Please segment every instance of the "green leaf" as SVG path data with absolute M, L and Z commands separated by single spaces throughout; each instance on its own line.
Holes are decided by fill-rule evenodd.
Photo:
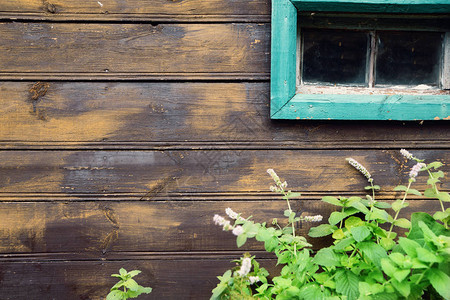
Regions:
M 441 181 L 437 178 L 434 178 L 432 177 L 428 179 L 427 182 L 428 185 L 434 185 L 439 182 Z
M 292 280 L 287 278 L 278 277 L 274 277 L 276 278 L 273 278 L 273 282 L 282 289 L 286 289 L 292 285 Z
M 448 275 L 441 271 L 437 269 L 430 269 L 427 273 L 429 280 L 436 291 L 445 299 L 450 299 L 450 278 Z
M 357 248 L 359 248 L 376 266 L 381 267 L 380 262 L 382 258 L 386 258 L 387 254 L 385 250 L 379 245 L 373 242 L 362 242 L 357 244 Z
M 420 261 L 426 262 L 430 263 L 441 262 L 435 254 L 429 251 L 424 248 L 418 248 L 417 250 L 416 248 L 417 254 L 417 256 Z
M 372 213 L 366 215 L 366 220 L 379 220 L 388 222 L 389 220 L 389 215 L 386 211 L 373 207 L 372 209 Z
M 353 237 L 350 237 L 343 239 L 339 241 L 339 242 L 335 244 L 335 250 L 341 251 L 339 250 L 344 250 L 353 243 L 355 242 L 355 239 Z
M 125 276 L 127 275 L 127 271 L 123 268 L 122 267 L 119 271 L 120 275 L 124 277 Z
M 438 196 L 437 196 L 439 200 L 443 201 L 444 202 L 450 202 L 450 194 L 446 192 L 439 192 Z
M 335 231 L 334 232 L 332 236 L 333 239 L 338 240 L 345 238 L 345 235 L 342 229 L 339 229 Z
M 391 208 L 391 205 L 389 203 L 385 202 L 378 202 L 378 200 L 375 204 L 375 207 L 383 209 Z
M 125 297 L 125 293 L 123 291 L 119 290 L 116 290 L 112 291 L 107 295 L 106 300 L 122 300 L 126 299 Z
M 239 235 L 236 240 L 237 246 L 238 248 L 242 246 L 246 243 L 247 239 L 247 237 L 245 233 L 243 233 Z
M 337 253 L 336 253 L 330 248 L 323 248 L 317 252 L 313 260 L 313 262 L 319 265 L 327 267 L 337 266 L 341 266 L 340 257 Z
M 406 191 L 408 188 L 405 186 L 403 185 L 399 185 L 393 188 L 395 189 L 392 190 L 397 191 Z
M 396 244 L 391 238 L 384 237 L 380 239 L 380 245 L 387 251 L 391 250 Z
M 409 204 L 406 202 L 401 201 L 403 200 L 398 199 L 392 203 L 392 209 L 396 212 L 403 208 L 408 206 Z
M 129 289 L 133 291 L 137 291 L 139 286 L 135 280 L 130 278 L 130 279 L 126 280 L 124 285 Z
M 398 270 L 392 263 L 390 259 L 384 258 L 382 258 L 380 262 L 381 263 L 381 267 L 384 273 L 386 273 L 389 277 L 393 277 L 395 272 Z
M 365 186 L 364 189 L 367 190 L 373 190 L 371 189 L 376 190 L 380 190 L 380 186 L 378 185 L 375 185 L 371 186 Z
M 289 190 L 288 195 L 288 197 L 291 198 L 297 198 L 301 196 L 301 193 L 297 192 L 290 192 Z
M 348 299 L 357 299 L 359 295 L 359 280 L 357 275 L 356 275 L 352 272 L 348 270 L 340 270 L 336 272 L 336 291 L 348 297 Z
M 329 196 L 326 196 L 322 198 L 322 201 L 336 206 L 340 206 L 342 207 L 343 205 L 337 198 Z
M 422 196 L 422 193 L 419 191 L 415 189 L 411 189 L 411 187 L 408 191 L 409 194 L 413 194 L 418 196 Z
M 406 253 L 408 256 L 413 257 L 411 258 L 417 257 L 417 253 L 416 249 L 421 247 L 418 243 L 413 240 L 407 238 L 401 237 L 400 237 L 398 241 L 398 242 L 402 248 Z
M 359 290 L 360 294 L 366 296 L 378 294 L 383 292 L 384 290 L 384 286 L 380 284 L 375 283 L 371 284 L 366 282 L 359 282 Z
M 417 242 L 421 245 L 425 245 L 424 234 L 422 229 L 420 228 L 419 223 L 421 221 L 426 224 L 429 229 L 437 236 L 442 235 L 446 236 L 450 236 L 450 231 L 448 230 L 442 225 L 435 221 L 433 217 L 423 212 L 416 212 L 411 215 L 411 229 L 408 235 L 408 238 Z
M 228 286 L 227 284 L 223 283 L 219 283 L 212 291 L 212 295 L 210 299 L 211 300 L 217 300 L 221 298 L 221 294 L 225 291 Z
M 404 261 L 405 261 L 405 257 L 400 253 L 396 252 L 394 252 L 390 254 L 389 257 L 396 265 L 401 266 L 402 266 Z
M 424 191 L 424 196 L 430 198 L 437 198 L 437 196 L 436 192 L 434 188 L 429 188 Z
M 426 264 L 425 264 L 418 259 L 416 258 L 414 258 L 411 260 L 412 264 L 412 268 L 415 269 L 427 269 L 430 267 Z
M 443 212 L 444 211 L 438 211 L 433 215 L 433 219 L 442 221 L 448 218 L 449 216 L 450 218 L 450 208 L 447 209 L 447 210 Z
M 341 212 L 332 212 L 328 220 L 329 224 L 334 225 L 335 225 L 345 218 L 347 215 L 345 213 Z
M 399 227 L 408 229 L 411 228 L 411 222 L 405 218 L 402 218 L 398 219 L 394 221 L 394 225 L 398 226 Z
M 125 282 L 122 280 L 118 282 L 111 288 L 111 291 L 114 290 L 118 289 L 123 286 L 124 286 Z
M 396 280 L 400 282 L 404 280 L 410 273 L 410 270 L 398 270 L 394 272 L 393 276 Z
M 405 298 L 409 296 L 411 290 L 410 283 L 406 281 L 404 281 L 400 282 L 394 279 L 390 281 L 391 282 L 393 286 L 401 295 L 405 297 Z
M 369 212 L 368 208 L 362 203 L 360 202 L 352 202 L 350 206 L 366 214 Z
M 133 270 L 132 272 L 131 270 L 128 274 L 130 277 L 131 278 L 141 273 L 141 271 L 139 270 Z
M 277 265 L 281 264 L 285 264 L 291 260 L 292 258 L 291 252 L 287 251 L 280 252 L 282 253 L 277 254 L 278 258 Z
M 428 164 L 426 168 L 428 169 L 432 168 L 437 169 L 443 166 L 443 163 L 439 162 L 435 161 L 437 162 L 433 162 L 429 164 Z
M 322 297 L 322 292 L 320 288 L 317 284 L 315 284 L 311 283 L 313 284 L 308 284 L 303 286 L 300 290 L 300 291 L 298 295 L 301 298 L 299 299 L 316 300 L 322 300 L 323 296 Z
M 350 228 L 350 231 L 352 235 L 357 242 L 360 242 L 364 240 L 371 235 L 371 232 L 369 228 L 365 226 L 357 226 L 359 227 L 354 227 Z
M 336 228 L 336 227 L 329 224 L 321 224 L 320 226 L 314 227 L 311 228 L 308 234 L 311 237 L 321 237 L 329 235 L 333 233 Z
M 345 226 L 348 230 L 349 229 L 353 227 L 361 226 L 365 224 L 360 218 L 354 216 L 350 216 L 345 222 Z
M 279 245 L 278 241 L 276 237 L 271 237 L 270 239 L 266 240 L 264 244 L 265 248 L 266 251 L 270 252 L 274 251 L 277 246 Z

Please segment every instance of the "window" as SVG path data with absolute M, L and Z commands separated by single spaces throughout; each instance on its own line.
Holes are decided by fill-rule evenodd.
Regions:
M 276 119 L 292 119 L 415 120 L 448 119 L 450 113 L 447 108 L 450 104 L 449 76 L 450 72 L 450 2 L 446 0 L 425 0 L 397 1 L 369 0 L 363 1 L 345 0 L 273 0 L 272 5 L 272 60 L 271 83 L 271 118 Z

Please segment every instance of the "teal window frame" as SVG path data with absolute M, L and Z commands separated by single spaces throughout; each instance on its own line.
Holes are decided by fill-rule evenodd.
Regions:
M 297 74 L 297 11 L 314 12 L 337 12 L 419 14 L 425 13 L 429 14 L 433 13 L 446 14 L 450 13 L 450 0 L 272 0 L 272 27 L 271 50 L 271 119 L 362 120 L 436 120 L 449 119 L 450 95 L 352 95 L 296 94 Z

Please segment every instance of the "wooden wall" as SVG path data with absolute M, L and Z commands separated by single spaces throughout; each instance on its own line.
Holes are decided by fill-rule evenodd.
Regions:
M 270 40 L 270 0 L 101 0 L 84 1 L 62 0 L 0 0 L 0 299 L 103 299 L 116 280 L 108 276 L 122 267 L 143 270 L 137 281 L 153 287 L 155 292 L 141 299 L 208 299 L 219 275 L 232 266 L 230 260 L 251 249 L 267 267 L 273 268 L 273 261 L 260 244 L 252 242 L 237 250 L 232 235 L 213 225 L 212 216 L 228 207 L 262 221 L 281 216 L 286 204 L 268 190 L 271 180 L 265 171 L 273 167 L 294 189 L 304 192 L 304 197 L 293 206 L 307 214 L 329 214 L 333 208 L 319 202 L 322 195 L 350 195 L 363 193 L 364 179 L 346 164 L 345 158 L 351 156 L 367 166 L 382 189 L 380 197 L 393 200 L 392 186 L 406 181 L 409 168 L 397 150 L 404 147 L 424 159 L 450 162 L 450 133 L 447 122 L 399 122 L 271 121 L 269 116 Z M 418 197 L 406 213 L 422 208 L 432 212 L 438 204 Z M 299 223 L 300 232 L 307 234 L 308 225 Z M 450 184 L 443 183 L 441 189 L 450 191 Z M 328 241 L 318 240 L 315 248 Z M 425 186 L 422 178 L 416 187 Z

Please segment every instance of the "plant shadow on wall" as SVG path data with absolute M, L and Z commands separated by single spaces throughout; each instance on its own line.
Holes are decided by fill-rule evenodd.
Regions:
M 325 197 L 321 200 L 338 208 L 329 216 L 328 223 L 311 228 L 309 237 L 332 236 L 333 245 L 314 252 L 305 237 L 296 235 L 294 224 L 299 221 L 320 222 L 323 216 L 304 216 L 296 214 L 291 208 L 290 200 L 301 195 L 287 190 L 287 183 L 282 181 L 272 169 L 267 170 L 276 184 L 270 188 L 273 192 L 280 193 L 287 203 L 288 209 L 283 212 L 288 224 L 283 228 L 275 218 L 270 225 L 252 221 L 251 217 L 245 218 L 229 208 L 225 211 L 231 221 L 215 214 L 214 222 L 237 236 L 237 246 L 242 247 L 250 237 L 264 243 L 265 250 L 274 253 L 277 258 L 277 264 L 282 266 L 280 275 L 269 277 L 268 271 L 260 266 L 253 256 L 247 253 L 236 262 L 237 266 L 217 278 L 221 281 L 212 292 L 212 299 L 303 299 L 307 300 L 322 299 L 421 299 L 425 296 L 435 299 L 450 299 L 450 208 L 445 209 L 444 202 L 450 202 L 449 193 L 439 191 L 438 186 L 445 174 L 439 170 L 443 163 L 435 162 L 427 164 L 402 148 L 401 154 L 415 164 L 410 171 L 408 185 L 398 185 L 394 190 L 402 193 L 402 197 L 391 203 L 376 200 L 376 192 L 381 188 L 374 184 L 371 174 L 360 164 L 352 158 L 347 159 L 349 163 L 364 175 L 370 184 L 364 188 L 370 192 L 365 198 L 357 197 Z M 437 199 L 441 209 L 432 216 L 423 212 L 416 212 L 411 215 L 411 219 L 399 218 L 400 211 L 409 205 L 406 198 L 410 195 L 414 195 Z M 428 188 L 422 193 L 412 188 L 420 171 L 428 174 Z M 393 229 L 397 227 L 407 231 L 405 236 L 399 237 Z M 387 211 L 393 211 L 392 215 Z

